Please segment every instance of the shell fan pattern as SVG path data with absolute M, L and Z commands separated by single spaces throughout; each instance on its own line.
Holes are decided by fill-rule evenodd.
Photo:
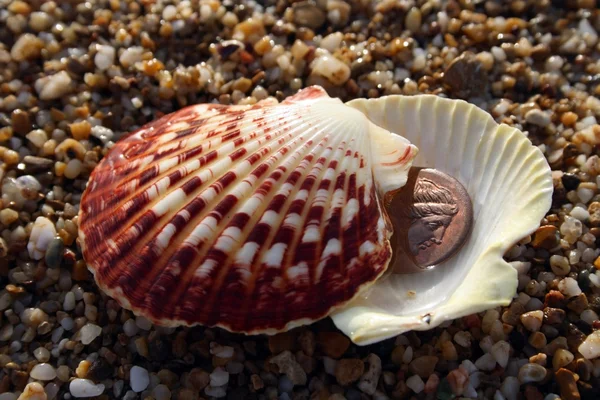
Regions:
M 120 140 L 94 170 L 81 202 L 79 239 L 83 254 L 100 288 L 126 308 L 158 325 L 169 326 L 202 324 L 244 333 L 273 333 L 318 320 L 352 299 L 384 273 L 391 258 L 389 239 L 392 233 L 381 202 L 386 194 L 403 186 L 417 149 L 405 139 L 374 124 L 360 112 L 327 95 L 320 87 L 309 87 L 281 103 L 268 99 L 251 106 L 193 105 L 148 124 Z

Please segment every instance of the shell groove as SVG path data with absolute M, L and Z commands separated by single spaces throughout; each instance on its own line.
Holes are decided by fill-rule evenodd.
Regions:
M 322 88 L 310 87 L 278 104 L 268 100 L 252 106 L 195 105 L 166 116 L 119 140 L 93 172 L 81 202 L 80 221 L 80 242 L 83 254 L 100 287 L 124 306 L 160 325 L 210 325 L 247 333 L 272 333 L 325 317 L 332 309 L 347 302 L 384 272 L 392 256 L 389 241 L 391 230 L 380 202 L 385 194 L 404 185 L 416 148 L 403 138 L 374 125 L 363 114 L 326 95 Z

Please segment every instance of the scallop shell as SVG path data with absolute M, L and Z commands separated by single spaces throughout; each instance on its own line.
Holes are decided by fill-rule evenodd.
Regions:
M 404 186 L 416 149 L 408 141 L 371 123 L 361 112 L 327 96 L 321 88 L 310 87 L 280 103 L 265 101 L 249 106 L 195 105 L 166 116 L 119 140 L 93 172 L 81 202 L 79 240 L 85 258 L 100 288 L 123 306 L 161 326 L 204 324 L 247 333 L 273 333 L 317 320 L 347 302 L 384 272 L 391 257 L 389 239 L 391 232 L 381 201 L 386 193 Z
M 439 325 L 443 322 L 510 303 L 517 290 L 517 271 L 503 259 L 504 253 L 515 243 L 535 230 L 550 207 L 553 187 L 550 169 L 541 151 L 520 131 L 505 125 L 499 125 L 484 111 L 463 101 L 451 100 L 429 95 L 420 95 L 411 97 L 393 96 L 370 100 L 358 99 L 345 104 L 364 113 L 375 124 L 385 129 L 391 127 L 420 149 L 413 166 L 434 168 L 455 177 L 467 189 L 472 201 L 474 218 L 472 232 L 458 253 L 432 270 L 407 275 L 387 274 L 343 308 L 332 314 L 333 322 L 357 344 L 369 344 L 412 330 L 426 330 Z

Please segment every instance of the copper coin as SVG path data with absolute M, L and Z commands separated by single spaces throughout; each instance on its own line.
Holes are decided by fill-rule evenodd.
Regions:
M 413 167 L 409 172 L 407 184 L 387 199 L 386 206 L 394 231 L 391 241 L 394 256 L 390 264 L 393 273 L 413 273 L 433 268 L 449 259 L 461 248 L 471 231 L 473 219 L 472 203 L 467 191 L 458 180 L 449 175 L 434 169 Z

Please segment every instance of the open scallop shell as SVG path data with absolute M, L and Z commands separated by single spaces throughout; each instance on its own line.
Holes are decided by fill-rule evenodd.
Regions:
M 373 124 L 361 112 L 327 96 L 321 88 L 310 87 L 280 103 L 268 100 L 252 106 L 195 105 L 166 116 L 119 140 L 93 172 L 81 202 L 79 239 L 83 254 L 100 288 L 121 304 L 157 324 L 169 326 L 202 324 L 247 333 L 272 333 L 317 320 L 348 301 L 384 272 L 391 257 L 391 229 L 381 204 L 385 194 L 404 186 L 416 149 L 408 141 Z
M 387 274 L 358 296 L 343 309 L 332 313 L 334 324 L 358 344 L 370 344 L 410 330 L 427 330 L 449 320 L 509 303 L 516 293 L 517 273 L 503 258 L 504 253 L 516 242 L 534 231 L 550 206 L 553 186 L 549 167 L 540 150 L 532 145 L 526 136 L 518 130 L 505 125 L 499 125 L 484 111 L 463 101 L 449 100 L 427 94 L 412 97 L 392 96 L 369 100 L 357 99 L 346 104 L 364 113 L 375 124 L 385 129 L 390 129 L 406 138 L 420 149 L 413 166 L 434 168 L 455 177 L 467 189 L 473 204 L 473 230 L 461 250 L 452 258 L 433 269 L 409 275 Z

